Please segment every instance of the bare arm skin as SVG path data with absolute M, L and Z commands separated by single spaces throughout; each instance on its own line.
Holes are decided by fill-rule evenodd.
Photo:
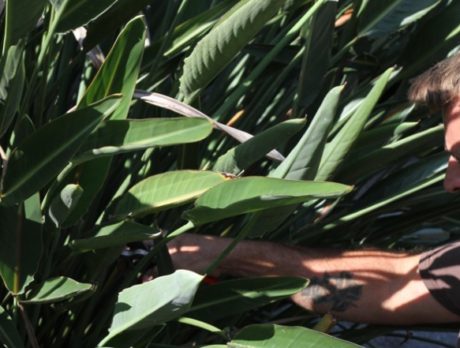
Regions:
M 229 256 L 222 263 L 216 272 L 236 276 L 268 276 L 273 275 L 308 277 L 312 281 L 307 288 L 292 297 L 293 301 L 305 309 L 319 313 L 332 313 L 336 318 L 353 321 L 379 324 L 406 325 L 410 324 L 452 322 L 460 321 L 460 317 L 447 310 L 431 296 L 417 272 L 420 255 L 387 252 L 374 250 L 346 251 L 327 249 L 300 248 L 259 241 L 245 241 L 238 244 Z M 213 259 L 219 255 L 231 240 L 230 239 L 196 235 L 183 235 L 170 243 L 169 248 L 174 264 L 178 268 L 190 269 L 202 273 Z

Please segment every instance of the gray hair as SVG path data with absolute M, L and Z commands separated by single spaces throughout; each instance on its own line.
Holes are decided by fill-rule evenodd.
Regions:
M 458 53 L 440 62 L 417 77 L 412 81 L 408 96 L 409 100 L 415 103 L 426 105 L 433 111 L 439 111 L 444 109 L 456 96 L 460 96 L 460 53 Z

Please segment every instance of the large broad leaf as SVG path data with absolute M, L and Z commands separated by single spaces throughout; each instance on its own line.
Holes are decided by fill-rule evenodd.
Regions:
M 254 36 L 266 23 L 270 19 L 276 14 L 285 2 L 281 0 L 251 0 L 246 2 L 219 24 L 197 44 L 190 56 L 184 61 L 184 72 L 181 78 L 180 90 L 187 100 L 190 100 L 217 75 Z
M 190 143 L 199 141 L 207 137 L 212 132 L 212 125 L 210 121 L 204 119 L 188 118 L 169 118 L 167 119 L 118 120 L 110 120 L 103 123 L 87 140 L 82 149 L 82 154 L 75 158 L 77 162 L 104 156 L 111 156 L 126 152 L 145 149 L 156 146 L 167 146 Z
M 6 23 L 4 32 L 3 53 L 6 53 L 7 49 L 12 45 L 14 45 L 22 38 L 35 28 L 47 2 L 46 0 L 6 0 Z
M 96 127 L 103 118 L 111 114 L 119 103 L 119 97 L 110 97 L 80 110 L 64 115 L 49 123 L 29 137 L 11 152 L 4 181 L 3 191 L 0 197 L 2 204 L 12 204 L 20 202 L 39 190 L 58 174 L 71 159 L 85 139 Z
M 135 87 L 144 50 L 145 32 L 145 25 L 140 16 L 136 17 L 128 23 L 120 34 L 102 66 L 94 78 L 78 106 L 80 108 L 85 106 L 109 95 L 116 93 L 122 93 L 122 99 L 119 107 L 116 112 L 112 115 L 111 119 L 126 119 Z
M 200 225 L 209 222 L 221 220 L 225 218 L 242 214 L 259 211 L 272 208 L 295 204 L 307 201 L 313 198 L 327 198 L 340 196 L 349 192 L 352 188 L 345 185 L 329 182 L 298 181 L 259 177 L 249 177 L 228 181 L 216 186 L 208 191 L 197 200 L 193 209 L 187 211 L 184 216 L 196 225 Z
M 82 239 L 73 240 L 70 244 L 70 247 L 75 250 L 84 251 L 124 246 L 128 243 L 150 239 L 158 232 L 155 228 L 129 221 L 123 221 L 118 223 L 98 228 L 93 237 Z
M 256 135 L 252 138 L 233 148 L 219 158 L 213 168 L 213 170 L 219 171 L 232 174 L 238 174 L 262 158 L 273 149 L 284 144 L 305 125 L 305 121 L 301 119 L 293 119 L 276 125 Z
M 226 281 L 213 285 L 200 287 L 197 293 L 192 307 L 187 315 L 191 317 L 206 321 L 214 321 L 232 315 L 246 312 L 250 310 L 290 296 L 304 289 L 308 285 L 308 280 L 302 278 L 286 277 L 265 277 L 261 278 L 249 278 Z
M 364 36 L 381 37 L 392 33 L 418 20 L 439 4 L 442 0 L 420 0 L 416 1 L 408 0 L 400 0 L 380 1 L 364 0 L 358 14 L 358 31 L 360 36 Z
M 377 80 L 374 86 L 366 97 L 359 106 L 352 116 L 339 132 L 327 146 L 321 159 L 321 163 L 317 174 L 314 180 L 326 180 L 331 177 L 339 166 L 344 160 L 349 151 L 361 132 L 368 118 L 378 101 L 383 92 L 388 81 L 393 71 L 394 70 L 390 68 Z
M 143 215 L 163 210 L 190 202 L 195 199 L 214 186 L 225 181 L 225 177 L 219 173 L 207 171 L 197 171 L 185 170 L 183 171 L 177 171 L 160 174 L 150 177 L 140 182 L 134 186 L 124 195 L 121 198 L 117 205 L 113 214 L 118 217 Z
M 3 307 L 0 307 L 0 341 L 7 347 L 21 348 L 25 346 L 21 336 L 17 330 L 15 323 L 13 320 L 4 309 Z
M 116 302 L 112 323 L 107 336 L 100 342 L 99 346 L 110 345 L 110 341 L 118 335 L 128 331 L 143 329 L 148 329 L 171 320 L 179 317 L 189 310 L 198 287 L 203 277 L 195 273 L 183 270 L 180 270 L 170 275 L 157 278 L 151 281 L 125 289 L 119 294 L 117 304 Z
M 0 62 L 1 66 L 0 69 L 1 73 L 0 80 L 0 137 L 5 133 L 12 122 L 19 107 L 23 91 L 25 80 L 24 50 L 22 45 L 15 45 L 9 47 L 7 54 L 2 57 Z
M 32 292 L 28 295 L 26 300 L 22 300 L 23 303 L 51 303 L 66 300 L 95 290 L 92 284 L 78 282 L 70 278 L 62 276 L 46 280 L 38 286 L 32 289 Z
M 38 268 L 42 250 L 42 241 L 41 224 L 26 218 L 22 207 L 0 207 L 0 274 L 7 289 L 14 294 L 19 294 L 23 292 L 25 287 L 33 280 L 33 276 Z
M 245 327 L 237 333 L 231 342 L 227 343 L 227 348 L 272 348 L 287 347 L 310 348 L 345 348 L 360 347 L 357 345 L 334 337 L 324 333 L 302 327 L 290 326 L 283 326 L 271 324 L 257 324 Z
M 70 0 L 49 0 L 59 14 L 59 21 L 56 30 L 59 32 L 65 32 L 79 27 L 84 25 L 98 17 L 114 4 L 117 0 L 100 0 L 96 1 L 90 0 L 80 0 L 76 1 Z

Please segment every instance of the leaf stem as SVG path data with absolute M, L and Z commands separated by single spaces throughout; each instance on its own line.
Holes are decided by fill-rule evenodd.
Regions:
M 8 162 L 8 158 L 3 148 L 0 145 L 0 158 L 2 161 L 2 171 L 0 179 L 0 202 L 1 200 L 1 192 L 3 191 L 3 187 L 4 179 L 6 174 Z
M 31 323 L 23 306 L 18 300 L 17 302 L 17 307 L 18 307 L 24 322 L 24 324 L 29 341 L 30 345 L 34 348 L 40 348 L 38 342 L 34 329 Z

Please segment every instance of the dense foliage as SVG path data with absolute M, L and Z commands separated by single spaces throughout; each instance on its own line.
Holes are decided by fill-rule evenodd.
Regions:
M 248 238 L 311 246 L 408 248 L 423 247 L 455 238 L 460 221 L 450 215 L 460 207 L 460 200 L 443 192 L 441 184 L 446 161 L 443 151 L 441 117 L 407 103 L 406 94 L 410 79 L 460 47 L 460 2 L 451 0 L 198 0 L 7 0 L 2 3 L 2 53 L 0 61 L 0 151 L 2 166 L 0 186 L 0 340 L 6 347 L 166 347 L 182 345 L 247 346 L 348 347 L 354 344 L 326 335 L 328 316 L 315 325 L 319 318 L 281 301 L 307 286 L 308 280 L 287 277 L 224 280 L 215 285 L 203 284 L 203 276 L 185 270 L 173 271 L 165 242 L 185 232 L 233 236 L 237 241 Z M 362 344 L 387 328 L 353 327 L 338 332 L 340 337 Z M 162 276 L 142 284 L 142 275 L 155 265 Z

